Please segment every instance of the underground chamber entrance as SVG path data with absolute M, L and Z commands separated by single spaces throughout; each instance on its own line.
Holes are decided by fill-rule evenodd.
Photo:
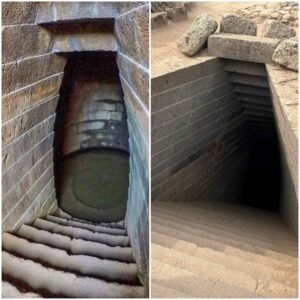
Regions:
M 55 169 L 56 189 L 59 206 L 65 211 L 73 216 L 95 222 L 110 222 L 124 220 L 127 205 L 129 178 L 129 160 L 127 118 L 122 89 L 118 76 L 118 69 L 116 63 L 116 57 L 114 53 L 89 53 L 84 53 L 68 55 L 57 113 L 55 133 Z

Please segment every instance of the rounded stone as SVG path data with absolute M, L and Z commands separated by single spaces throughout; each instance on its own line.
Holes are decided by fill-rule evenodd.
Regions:
M 195 19 L 191 26 L 180 38 L 177 43 L 178 49 L 183 53 L 188 56 L 192 56 L 204 48 L 207 42 L 208 37 L 215 32 L 218 26 L 216 20 L 206 14 L 202 14 Z
M 222 18 L 220 24 L 220 32 L 228 33 L 239 34 L 249 35 L 256 36 L 257 28 L 257 26 L 255 22 L 248 19 L 242 17 L 236 14 L 225 14 Z
M 298 42 L 295 38 L 291 38 L 283 41 L 279 44 L 274 52 L 272 59 L 275 62 L 288 68 L 293 70 L 298 71 Z
M 289 26 L 282 23 L 283 22 L 272 20 L 268 20 L 263 23 L 261 36 L 264 37 L 274 38 L 279 39 L 285 39 L 290 38 L 295 36 L 296 34 L 295 30 Z

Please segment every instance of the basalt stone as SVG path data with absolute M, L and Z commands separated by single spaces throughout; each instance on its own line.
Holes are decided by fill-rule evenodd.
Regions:
M 255 22 L 242 17 L 236 14 L 225 14 L 222 18 L 222 19 L 220 23 L 220 32 L 228 33 L 239 34 L 251 35 L 256 36 L 257 28 L 257 26 Z
M 261 36 L 264 37 L 274 38 L 279 39 L 287 39 L 295 36 L 296 34 L 295 30 L 289 26 L 282 23 L 283 22 L 272 20 L 268 20 L 263 23 L 263 24 Z
M 298 42 L 295 38 L 291 38 L 283 41 L 279 44 L 274 53 L 272 58 L 274 62 L 275 62 L 288 68 L 293 70 L 298 71 Z
M 188 56 L 193 56 L 198 52 L 205 47 L 207 41 L 209 36 L 215 32 L 218 26 L 216 20 L 206 14 L 202 14 L 195 19 L 191 26 L 180 38 L 177 43 L 178 49 L 184 54 Z

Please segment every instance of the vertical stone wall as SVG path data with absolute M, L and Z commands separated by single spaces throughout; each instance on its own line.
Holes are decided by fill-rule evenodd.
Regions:
M 7 2 L 2 4 L 2 92 L 3 96 L 2 105 L 2 173 L 2 192 L 3 196 L 2 203 L 2 229 L 6 231 L 14 229 L 25 222 L 30 222 L 34 217 L 46 214 L 55 209 L 56 203 L 54 185 L 53 156 L 53 129 L 55 118 L 55 113 L 61 81 L 65 64 L 65 59 L 49 52 L 52 39 L 51 34 L 35 24 L 36 10 L 36 3 L 24 2 Z
M 115 3 L 120 15 L 115 19 L 115 33 L 119 46 L 117 60 L 120 73 L 120 77 L 125 97 L 125 101 L 128 118 L 130 161 L 130 176 L 128 204 L 126 218 L 126 223 L 129 235 L 130 236 L 135 258 L 141 272 L 141 279 L 144 283 L 147 294 L 148 282 L 148 272 L 149 268 L 148 261 L 149 257 L 148 215 L 148 133 L 149 105 L 148 101 L 149 93 L 148 87 L 149 83 L 149 59 L 148 55 L 149 43 L 148 36 L 149 18 L 149 6 L 146 2 L 124 3 Z
M 119 149 L 128 152 L 128 137 L 127 120 L 121 84 L 118 75 L 118 69 L 116 63 L 116 55 L 112 53 L 106 54 L 100 54 L 82 53 L 75 55 L 69 56 L 61 91 L 59 106 L 57 113 L 56 130 L 56 154 L 58 159 L 75 151 L 96 148 L 106 148 Z
M 298 109 L 298 73 L 272 64 L 266 64 L 268 79 L 274 112 L 279 141 L 280 144 L 282 180 L 281 185 L 281 203 L 280 210 L 283 217 L 296 234 L 298 231 L 298 127 L 297 123 Z
M 197 200 L 201 201 L 220 200 L 237 201 L 240 197 L 242 190 L 243 180 L 249 155 L 249 144 L 251 140 L 245 122 L 245 116 L 233 90 L 234 86 L 229 80 L 229 76 L 224 70 L 224 65 L 222 60 L 215 58 L 206 58 L 200 63 L 152 78 L 152 130 L 152 199 L 163 201 L 190 201 Z

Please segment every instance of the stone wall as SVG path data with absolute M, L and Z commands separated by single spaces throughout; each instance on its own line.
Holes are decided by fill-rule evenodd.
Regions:
M 35 24 L 36 3 L 24 2 L 7 2 L 2 4 L 2 22 L 3 28 L 2 37 L 3 41 L 2 48 L 2 92 L 3 96 L 2 115 L 2 170 L 3 174 L 2 189 L 3 196 L 2 203 L 2 230 L 12 230 L 25 222 L 30 222 L 34 217 L 46 214 L 55 209 L 57 204 L 54 187 L 53 152 L 53 130 L 55 119 L 55 113 L 61 81 L 65 64 L 65 59 L 49 52 L 52 39 L 51 34 Z
M 141 272 L 140 276 L 146 288 L 146 295 L 148 292 L 149 248 L 148 205 L 149 182 L 148 171 L 148 135 L 149 105 L 148 100 L 150 91 L 146 88 L 149 84 L 149 55 L 148 50 L 149 44 L 148 29 L 149 4 L 144 2 L 126 3 L 115 3 L 120 15 L 116 18 L 115 25 L 115 33 L 119 46 L 117 61 L 120 73 L 120 77 L 125 97 L 125 101 L 128 118 L 130 161 L 130 173 L 129 194 L 126 220 L 126 224 L 133 248 L 135 258 Z
M 83 53 L 75 55 L 69 56 L 62 85 L 59 106 L 57 111 L 56 130 L 56 154 L 58 159 L 75 151 L 96 148 L 109 148 L 122 150 L 128 152 L 128 139 L 127 118 L 125 109 L 122 89 L 118 75 L 118 69 L 116 63 L 116 55 L 112 53 L 106 54 L 90 54 Z
M 220 200 L 236 201 L 240 198 L 242 185 L 249 154 L 249 132 L 245 123 L 245 116 L 233 90 L 234 86 L 229 80 L 229 74 L 224 71 L 224 65 L 222 60 L 215 58 L 206 58 L 200 63 L 152 78 L 152 199 L 163 201 L 191 201 L 195 200 L 204 201 L 222 199 Z

